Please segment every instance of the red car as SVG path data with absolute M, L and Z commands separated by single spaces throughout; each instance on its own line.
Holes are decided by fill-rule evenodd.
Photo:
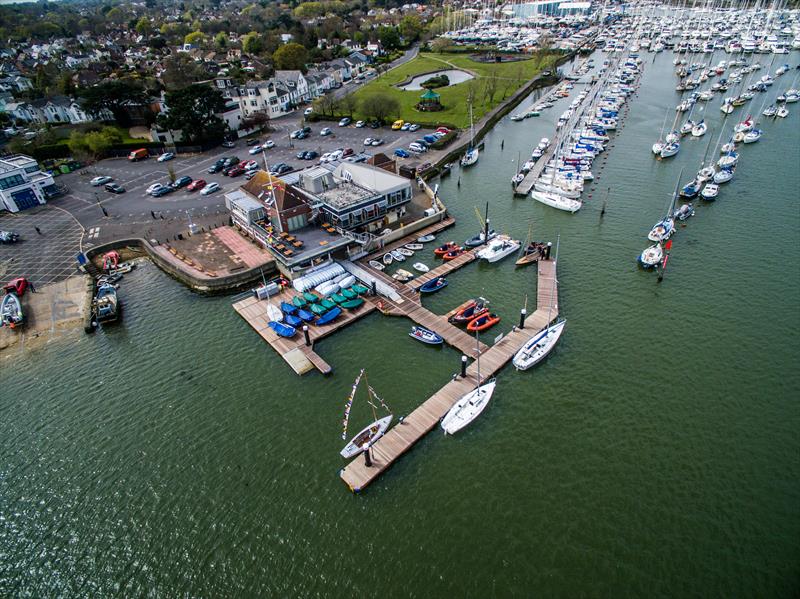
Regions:
M 450 132 L 450 131 L 447 127 L 443 127 L 443 126 L 436 129 L 436 132 L 441 133 L 446 135 L 446 134 Z
M 187 191 L 197 191 L 201 189 L 206 186 L 206 181 L 202 179 L 198 179 L 191 182 L 187 187 Z
M 237 166 L 231 169 L 227 174 L 227 176 L 232 177 L 236 177 L 242 175 L 245 171 L 244 167 L 240 165 L 237 165 Z
M 343 150 L 342 157 L 347 157 L 353 155 L 354 151 L 352 148 L 346 148 Z

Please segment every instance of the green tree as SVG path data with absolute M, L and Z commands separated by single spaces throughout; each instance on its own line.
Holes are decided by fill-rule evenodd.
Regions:
M 183 51 L 172 55 L 165 59 L 164 64 L 165 68 L 162 74 L 162 80 L 165 86 L 169 90 L 174 90 L 182 88 L 207 78 L 208 74 L 201 64 L 195 62 L 193 58 Z
M 379 121 L 384 121 L 390 116 L 394 116 L 399 114 L 401 110 L 400 103 L 395 97 L 382 93 L 377 93 L 366 97 L 361 101 L 360 108 L 361 112 Z
M 383 26 L 378 29 L 378 39 L 385 50 L 394 50 L 400 47 L 400 36 L 396 28 Z
M 83 100 L 82 105 L 85 110 L 96 117 L 105 109 L 110 110 L 119 126 L 130 127 L 130 117 L 126 107 L 144 104 L 146 97 L 141 87 L 134 83 L 123 80 L 116 80 L 83 89 L 81 93 Z
M 67 142 L 67 145 L 71 153 L 75 157 L 81 157 L 89 155 L 89 151 L 84 134 L 77 131 L 73 131 L 70 136 Z
M 122 142 L 122 137 L 117 129 L 110 127 L 106 127 L 101 130 L 87 133 L 84 137 L 84 143 L 93 157 L 98 158 L 103 157 L 113 145 Z
M 264 47 L 263 40 L 257 32 L 251 30 L 251 32 L 242 37 L 242 48 L 245 53 L 253 55 L 257 55 L 263 52 Z
M 306 69 L 305 65 L 308 57 L 308 52 L 302 45 L 295 43 L 287 43 L 276 50 L 273 54 L 273 61 L 277 69 L 284 70 L 302 70 L 304 73 Z
M 221 50 L 225 50 L 228 46 L 229 40 L 228 36 L 223 32 L 219 32 L 214 38 L 214 41 L 217 48 Z
M 113 7 L 106 15 L 106 19 L 111 22 L 118 24 L 123 23 L 126 18 L 124 11 L 118 7 Z
M 135 30 L 141 35 L 148 35 L 152 30 L 152 26 L 148 18 L 143 16 L 138 19 L 135 26 Z
M 448 51 L 453 45 L 452 41 L 448 38 L 443 37 L 439 37 L 430 42 L 430 46 L 432 51 L 438 53 L 443 53 Z
M 168 109 L 167 114 L 159 117 L 159 123 L 171 129 L 181 129 L 184 140 L 190 143 L 194 143 L 221 139 L 225 133 L 226 125 L 216 114 L 224 110 L 225 102 L 220 92 L 210 87 L 202 85 L 192 85 L 186 88 L 167 93 L 166 102 Z
M 419 16 L 410 14 L 403 17 L 399 24 L 399 32 L 407 42 L 412 42 L 417 40 L 423 30 L 423 26 Z
M 189 44 L 195 45 L 199 45 L 203 42 L 204 38 L 204 34 L 200 31 L 194 31 L 184 36 L 184 43 Z

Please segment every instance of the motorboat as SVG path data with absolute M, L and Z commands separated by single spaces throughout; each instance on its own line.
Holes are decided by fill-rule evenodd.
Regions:
M 776 116 L 781 118 L 785 118 L 789 115 L 789 111 L 788 110 L 784 105 L 777 110 L 776 115 Z
M 465 306 L 459 310 L 448 319 L 448 322 L 455 324 L 466 324 L 474 318 L 489 311 L 486 300 L 479 298 L 471 301 Z
M 577 212 L 582 207 L 582 203 L 578 200 L 567 198 L 563 196 L 535 190 L 531 192 L 531 197 L 538 202 L 557 209 L 573 213 Z
M 516 187 L 518 185 L 523 181 L 525 177 L 525 173 L 521 172 L 520 172 L 516 174 L 511 178 L 511 182 L 512 186 Z
M 12 329 L 22 326 L 25 321 L 25 317 L 20 298 L 16 293 L 10 292 L 3 296 L 0 302 L 0 326 L 6 326 Z
M 392 250 L 390 253 L 394 261 L 401 262 L 405 261 L 406 257 L 405 255 L 398 250 Z
M 468 331 L 472 332 L 483 331 L 488 329 L 500 322 L 500 317 L 493 313 L 483 313 L 483 314 L 476 316 L 468 322 L 466 327 Z
M 98 287 L 93 303 L 93 308 L 95 316 L 98 322 L 111 322 L 116 321 L 119 317 L 120 307 L 116 289 L 113 285 L 104 284 Z
M 422 326 L 412 326 L 409 336 L 423 343 L 433 345 L 441 345 L 443 342 L 443 338 L 434 332 Z
M 289 338 L 293 337 L 297 333 L 296 328 L 281 322 L 275 321 L 269 321 L 268 325 L 278 336 L 283 337 Z
M 379 271 L 383 271 L 385 267 L 385 265 L 375 260 L 370 260 L 368 263 L 369 266 Z
M 638 262 L 643 268 L 648 269 L 656 267 L 660 263 L 663 258 L 663 249 L 660 243 L 653 244 L 655 245 L 650 246 L 643 251 L 638 258 Z
M 774 105 L 772 105 L 768 107 L 762 112 L 762 115 L 768 117 L 772 117 L 776 116 L 778 108 Z
M 700 186 L 701 183 L 695 178 L 690 182 L 685 185 L 680 191 L 680 197 L 692 198 L 696 196 L 699 192 Z
M 681 135 L 685 135 L 691 133 L 693 129 L 696 125 L 696 123 L 690 119 L 687 122 L 682 125 L 680 129 L 680 133 Z
M 529 339 L 515 355 L 512 362 L 517 370 L 526 370 L 532 367 L 544 359 L 552 350 L 555 346 L 563 332 L 567 320 L 561 320 L 541 331 Z
M 443 261 L 450 261 L 460 256 L 467 251 L 459 246 L 456 246 L 450 251 L 446 253 L 442 256 Z
M 763 133 L 761 129 L 753 129 L 745 134 L 743 141 L 744 144 L 753 143 L 759 141 Z
M 428 270 L 430 270 L 428 266 L 421 262 L 417 262 L 412 265 L 414 269 L 418 271 L 418 272 L 425 273 L 430 271 Z
M 465 247 L 473 248 L 484 244 L 486 240 L 486 236 L 484 231 L 481 232 L 472 237 L 468 239 L 464 242 Z M 497 233 L 494 229 L 490 229 L 488 233 L 488 239 L 490 240 L 496 237 Z
M 504 235 L 496 238 L 490 241 L 487 246 L 478 252 L 477 256 L 491 263 L 496 262 L 509 255 L 518 251 L 521 245 L 520 241 L 512 239 Z
M 704 199 L 710 201 L 715 200 L 717 196 L 719 191 L 719 186 L 715 183 L 707 183 L 699 194 Z
M 434 254 L 441 257 L 442 256 L 449 252 L 456 247 L 460 247 L 454 242 L 450 241 L 434 249 Z
M 446 434 L 454 434 L 465 427 L 481 414 L 488 404 L 493 394 L 496 384 L 496 380 L 492 379 L 490 381 L 478 387 L 465 395 L 454 404 L 442 419 L 441 426 Z
M 420 293 L 433 293 L 438 291 L 448 285 L 446 278 L 442 277 L 438 277 L 421 285 L 419 289 Z
M 733 169 L 722 169 L 716 173 L 713 178 L 713 183 L 719 185 L 730 181 L 733 177 L 734 172 Z
M 656 224 L 651 230 L 648 235 L 648 239 L 651 241 L 658 242 L 668 239 L 675 232 L 674 219 L 670 216 L 669 216 Z
M 364 451 L 364 449 L 369 447 L 385 434 L 393 419 L 393 415 L 389 415 L 375 421 L 363 429 L 351 439 L 345 447 L 341 450 L 340 454 L 343 458 L 348 459 L 353 457 Z
M 691 135 L 694 137 L 699 137 L 704 135 L 707 131 L 707 126 L 703 120 L 702 120 L 694 126 L 691 131 Z
M 684 204 L 675 210 L 673 214 L 673 218 L 680 221 L 686 221 L 689 217 L 694 216 L 695 212 L 693 205 L 690 203 Z
M 385 253 L 382 258 L 383 264 L 387 266 L 391 265 L 394 260 L 393 254 L 389 253 Z

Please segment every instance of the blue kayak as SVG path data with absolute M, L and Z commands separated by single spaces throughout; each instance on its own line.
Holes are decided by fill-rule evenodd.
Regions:
M 315 316 L 314 314 L 306 310 L 302 309 L 298 309 L 297 316 L 306 322 L 310 322 L 314 320 Z
M 342 313 L 342 308 L 336 307 L 330 310 L 323 315 L 319 317 L 315 324 L 318 325 L 323 325 L 327 324 L 331 322 L 335 319 Z
M 447 280 L 443 277 L 438 277 L 427 282 L 422 285 L 419 289 L 420 293 L 432 293 L 437 291 L 443 288 L 448 284 Z
M 296 315 L 289 314 L 284 315 L 284 321 L 289 325 L 293 327 L 297 327 L 302 326 L 304 321 Z
M 268 326 L 274 330 L 279 336 L 288 338 L 292 337 L 296 334 L 296 330 L 294 327 L 275 321 L 269 321 Z
M 280 304 L 280 308 L 283 313 L 289 315 L 294 315 L 297 311 L 297 307 L 289 303 L 281 301 Z

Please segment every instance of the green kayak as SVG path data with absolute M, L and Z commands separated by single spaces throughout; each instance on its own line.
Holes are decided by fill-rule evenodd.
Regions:
M 292 300 L 293 305 L 297 307 L 305 307 L 308 302 L 303 297 L 299 296 L 295 296 Z
M 330 300 L 331 299 L 338 304 L 342 304 L 343 302 L 347 301 L 348 298 L 344 297 L 343 295 L 337 294 L 333 294 L 330 296 Z
M 322 315 L 329 309 L 319 304 L 311 304 L 310 309 L 313 313 L 317 315 Z
M 349 288 L 351 289 L 360 295 L 366 294 L 369 290 L 368 288 L 359 284 L 356 284 Z
M 341 294 L 343 295 L 348 299 L 353 299 L 357 297 L 358 295 L 352 288 L 342 289 Z
M 325 298 L 318 303 L 323 307 L 327 309 L 330 309 L 336 306 L 337 304 L 329 298 Z
M 316 303 L 319 299 L 319 297 L 315 294 L 310 292 L 306 292 L 302 295 L 308 302 L 312 303 Z
M 357 298 L 355 299 L 351 299 L 342 303 L 341 307 L 351 310 L 357 309 L 359 307 L 364 304 L 365 300 L 361 298 Z

